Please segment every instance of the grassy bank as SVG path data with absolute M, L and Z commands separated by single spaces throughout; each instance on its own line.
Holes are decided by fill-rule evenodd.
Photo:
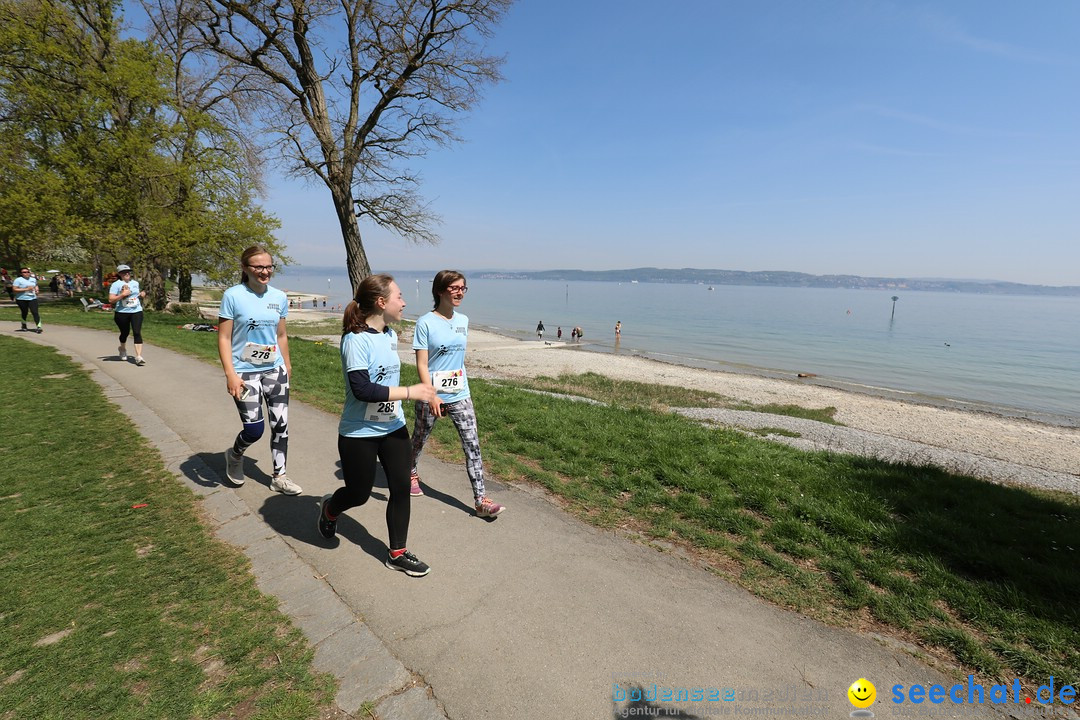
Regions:
M 552 491 L 568 509 L 596 525 L 623 529 L 679 548 L 721 574 L 776 603 L 837 625 L 877 631 L 906 640 L 985 678 L 1023 678 L 1039 686 L 1054 676 L 1059 683 L 1080 681 L 1080 501 L 1072 496 L 1002 487 L 926 467 L 895 464 L 829 453 L 806 453 L 723 429 L 706 427 L 662 410 L 675 405 L 726 403 L 725 399 L 589 376 L 532 380 L 528 387 L 591 397 L 606 404 L 594 405 L 538 394 L 513 383 L 472 381 L 486 463 L 497 480 L 534 482 Z M 292 343 L 296 398 L 334 412 L 340 411 L 342 391 L 337 349 L 298 339 Z M 174 329 L 179 320 L 150 315 L 145 332 L 151 345 L 164 345 L 216 361 L 215 336 Z M 438 423 L 435 434 L 442 456 L 461 461 L 456 436 L 450 423 Z M 73 321 L 111 329 L 111 318 L 79 313 Z M 407 368 L 407 383 L 416 370 Z
M 157 451 L 148 445 L 82 370 L 53 351 L 0 334 L 3 435 L 0 444 L 0 619 L 0 718 L 316 718 L 332 712 L 333 678 L 312 672 L 306 640 L 255 586 L 245 557 L 211 537 L 198 516 L 198 500 L 167 471 Z

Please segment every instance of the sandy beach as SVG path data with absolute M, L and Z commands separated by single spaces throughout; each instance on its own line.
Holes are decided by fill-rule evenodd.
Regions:
M 814 408 L 837 407 L 836 420 L 861 434 L 860 444 L 873 435 L 886 442 L 891 438 L 909 443 L 904 447 L 941 449 L 946 457 L 959 458 L 947 469 L 982 475 L 999 482 L 1047 486 L 1080 494 L 1080 429 L 1054 426 L 986 413 L 936 407 L 780 379 L 684 367 L 633 356 L 580 351 L 568 343 L 517 340 L 470 327 L 466 369 L 474 378 L 529 378 L 590 371 L 620 380 L 649 381 L 675 386 L 694 387 L 753 404 L 780 403 Z M 911 451 L 894 459 L 935 462 L 933 454 Z M 412 362 L 411 337 L 402 337 L 402 358 Z M 972 462 L 973 458 L 987 459 L 999 465 L 994 472 L 981 472 L 984 463 Z M 833 447 L 827 449 L 861 452 L 859 447 Z M 949 460 L 935 464 L 950 465 Z

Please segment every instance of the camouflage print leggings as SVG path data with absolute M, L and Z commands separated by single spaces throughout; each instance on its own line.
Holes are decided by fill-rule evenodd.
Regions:
M 247 372 L 238 373 L 248 391 L 247 400 L 234 400 L 244 426 L 243 430 L 237 435 L 233 448 L 234 452 L 241 454 L 263 435 L 263 412 L 262 407 L 264 398 L 268 413 L 271 433 L 270 442 L 274 476 L 284 475 L 286 471 L 286 460 L 288 445 L 288 417 L 289 379 L 286 367 L 282 365 L 269 371 Z
M 467 473 L 473 490 L 475 501 L 479 502 L 485 495 L 484 471 L 480 449 L 475 411 L 470 397 L 453 403 L 444 403 L 442 407 L 445 414 L 448 414 L 457 429 L 465 456 Z M 431 411 L 431 406 L 418 401 L 415 405 L 415 423 L 412 439 L 414 471 L 424 445 L 437 419 Z

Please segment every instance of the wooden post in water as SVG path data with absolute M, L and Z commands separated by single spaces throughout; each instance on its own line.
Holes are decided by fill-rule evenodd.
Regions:
M 894 318 L 895 314 L 895 304 L 898 299 L 899 299 L 898 296 L 892 296 L 892 313 L 890 319 L 891 322 Z

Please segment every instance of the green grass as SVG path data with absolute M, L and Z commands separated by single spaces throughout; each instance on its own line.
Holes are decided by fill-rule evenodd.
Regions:
M 213 539 L 200 521 L 197 499 L 164 468 L 160 455 L 148 445 L 82 370 L 50 349 L 0 335 L 0 351 L 3 357 L 0 456 L 0 665 L 0 718 L 315 718 L 333 705 L 333 678 L 311 671 L 311 651 L 304 638 L 255 586 L 246 559 L 235 550 Z M 95 429 L 88 443 L 87 428 Z
M 596 373 L 589 372 L 581 374 L 563 374 L 555 378 L 541 376 L 535 379 L 519 381 L 519 385 L 530 389 L 562 393 L 586 397 L 612 405 L 627 407 L 640 407 L 662 410 L 674 407 L 711 407 L 751 411 L 810 419 L 840 425 L 835 419 L 836 407 L 809 408 L 793 405 L 766 404 L 756 405 L 735 400 L 726 396 L 693 388 L 612 379 Z
M 505 481 L 528 481 L 550 489 L 565 507 L 598 526 L 627 528 L 680 547 L 708 562 L 716 571 L 777 604 L 841 626 L 876 629 L 922 645 L 927 650 L 985 678 L 1078 681 L 1080 671 L 1080 499 L 1067 495 L 1004 487 L 934 469 L 828 453 L 807 453 L 663 412 L 664 407 L 728 400 L 671 388 L 616 382 L 593 375 L 523 383 L 472 381 L 486 464 L 492 476 Z M 343 389 L 337 348 L 299 340 L 292 343 L 296 397 L 332 412 L 340 411 Z M 212 335 L 172 330 L 154 318 L 146 331 L 148 341 L 216 360 Z M 433 451 L 446 459 L 462 462 L 452 423 L 437 423 Z M 529 392 L 523 387 L 590 396 L 607 404 L 597 406 Z M 415 368 L 405 366 L 402 381 L 415 382 Z M 109 327 L 108 315 L 88 320 Z

